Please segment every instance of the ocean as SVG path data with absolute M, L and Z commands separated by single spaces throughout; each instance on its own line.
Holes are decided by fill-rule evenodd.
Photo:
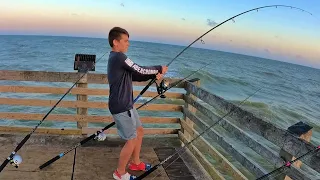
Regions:
M 246 101 L 243 108 L 253 113 L 257 116 L 280 127 L 285 129 L 297 122 L 302 121 L 314 127 L 313 128 L 312 143 L 320 145 L 320 70 L 308 67 L 268 59 L 212 50 L 195 48 L 190 48 L 178 58 L 169 66 L 169 70 L 165 77 L 183 78 L 206 63 L 213 62 L 204 68 L 193 76 L 201 79 L 201 87 L 227 100 L 237 104 L 258 89 L 262 88 L 258 93 Z M 97 54 L 97 58 L 96 73 L 107 73 L 107 59 L 110 49 L 107 39 L 71 37 L 39 36 L 0 36 L 0 66 L 1 70 L 20 70 L 73 72 L 73 68 L 74 54 L 79 53 Z M 184 46 L 132 41 L 127 54 L 134 62 L 143 65 L 164 65 L 171 61 L 184 47 Z M 44 108 L 30 107 L 26 109 L 18 106 L 12 106 L 0 105 L 0 112 L 12 111 L 19 112 L 46 113 L 50 108 Z M 1 85 L 7 84 L 24 85 L 38 85 L 42 83 L 26 82 L 16 83 L 4 81 L 0 81 Z M 0 125 L 15 125 L 23 122 L 6 120 L 0 120 Z M 62 95 L 29 95 L 29 96 L 59 99 Z M 50 86 L 70 87 L 73 84 L 67 83 L 50 83 Z M 24 95 L 9 93 L 2 93 L 1 97 L 21 97 Z M 36 125 L 39 121 L 22 121 L 32 126 Z M 58 108 L 52 113 L 64 113 L 69 110 L 63 110 Z M 55 126 L 58 124 L 50 123 L 43 122 L 48 126 Z M 98 97 L 91 97 L 95 100 L 105 100 Z M 96 114 L 107 112 L 105 111 L 93 112 Z M 105 52 L 106 55 L 99 59 Z M 68 95 L 65 99 L 72 98 Z

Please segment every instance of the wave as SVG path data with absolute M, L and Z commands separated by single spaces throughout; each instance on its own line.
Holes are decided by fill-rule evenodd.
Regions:
M 196 77 L 200 79 L 201 80 L 201 84 L 210 84 L 215 83 L 213 84 L 230 85 L 235 85 L 248 86 L 252 85 L 250 83 L 244 80 L 242 80 L 235 78 L 222 76 L 214 75 L 211 73 L 207 71 L 199 71 L 192 77 Z M 184 72 L 180 74 L 182 74 L 189 75 L 187 74 L 192 72 L 184 70 Z
M 234 103 L 236 105 L 240 103 L 241 102 L 243 103 L 242 104 L 241 106 L 243 106 L 255 108 L 268 110 L 269 109 L 269 105 L 265 103 L 261 102 L 247 101 L 243 102 L 242 101 L 238 100 L 234 100 L 234 101 L 231 102 Z

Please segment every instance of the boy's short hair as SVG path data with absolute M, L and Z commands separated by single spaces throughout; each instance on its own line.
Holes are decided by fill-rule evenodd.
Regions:
M 124 29 L 120 27 L 113 27 L 109 32 L 108 38 L 109 44 L 112 48 L 113 46 L 113 41 L 114 39 L 119 40 L 120 40 L 121 36 L 121 34 L 126 34 L 129 38 L 129 33 Z

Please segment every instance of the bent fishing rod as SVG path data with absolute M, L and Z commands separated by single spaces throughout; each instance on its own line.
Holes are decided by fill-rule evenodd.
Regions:
M 297 7 L 285 5 L 267 5 L 269 6 L 265 6 L 259 7 L 245 11 L 234 16 L 218 24 L 212 28 L 210 29 L 206 32 L 196 39 L 186 47 L 170 61 L 167 65 L 167 67 L 176 59 L 186 50 L 190 47 L 196 42 L 199 40 L 202 40 L 202 36 L 203 37 L 210 32 L 215 29 L 227 22 L 231 20 L 234 22 L 235 22 L 234 19 L 235 18 L 242 15 L 252 11 L 258 11 L 259 9 L 275 7 L 284 7 L 293 9 L 300 10 L 309 14 L 312 16 L 313 16 L 313 14 L 303 9 Z M 156 81 L 156 78 L 155 78 L 151 80 L 140 93 L 136 98 L 134 101 L 135 102 L 140 98 L 145 91 Z
M 47 117 L 56 107 L 62 100 L 72 89 L 89 71 L 89 69 L 87 69 L 83 74 L 67 91 L 56 103 L 47 113 L 43 118 L 32 130 L 29 134 L 24 137 L 24 138 L 17 146 L 14 150 L 4 161 L 1 165 L 0 168 L 0 172 L 2 171 L 9 162 L 17 167 L 21 163 L 22 159 L 17 153 L 28 140 L 31 136 L 42 123 Z M 94 65 L 104 57 L 107 52 L 106 52 L 98 59 Z M 13 161 L 13 160 L 15 156 L 19 159 L 19 162 Z
M 170 66 L 175 59 L 176 59 L 184 52 L 196 42 L 213 30 L 217 28 L 227 22 L 231 20 L 234 21 L 234 17 L 235 18 L 242 15 L 252 11 L 258 11 L 259 9 L 275 7 L 286 7 L 288 8 L 300 10 L 309 14 L 313 17 L 313 14 L 305 10 L 293 6 L 281 5 L 270 5 L 268 6 L 264 6 L 245 11 L 234 16 L 218 24 L 200 36 L 187 46 L 168 63 L 167 66 Z M 75 148 L 80 146 L 99 135 L 99 134 L 115 125 L 115 122 L 113 122 L 108 125 L 99 131 L 98 131 L 80 142 L 72 148 L 58 155 L 39 167 L 41 169 L 49 165 L 62 157 L 66 154 L 73 150 Z M 156 81 L 156 77 L 153 78 L 144 88 L 134 100 L 134 103 L 139 99 L 152 84 Z M 147 102 L 143 104 L 139 107 L 137 108 L 140 108 L 145 105 L 152 101 L 147 101 Z M 158 93 L 158 95 L 153 98 L 152 99 L 152 100 L 163 94 L 164 93 Z M 180 84 L 177 80 L 176 85 Z M 167 90 L 163 91 L 166 92 Z

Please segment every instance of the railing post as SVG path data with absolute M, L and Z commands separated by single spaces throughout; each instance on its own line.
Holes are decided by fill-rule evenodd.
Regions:
M 87 79 L 87 74 L 85 74 L 76 85 L 76 87 L 87 88 L 88 88 Z M 88 108 L 81 108 L 77 107 L 77 115 L 88 115 Z M 87 102 L 88 100 L 88 99 L 87 95 L 79 95 L 78 93 L 77 98 L 77 102 Z M 88 127 L 88 123 L 86 122 L 82 122 L 78 121 L 77 124 L 77 128 L 82 129 L 84 127 Z M 83 74 L 83 73 L 78 73 L 80 74 L 80 78 Z
M 193 121 L 191 120 L 184 114 L 184 118 L 183 118 L 186 122 L 186 123 L 189 127 L 193 129 L 193 125 L 194 125 Z M 193 107 L 186 102 L 185 103 L 184 107 L 190 111 L 191 112 L 195 114 L 197 110 L 197 109 Z M 193 139 L 191 135 L 181 127 L 181 130 L 185 136 L 188 141 L 191 141 Z M 191 80 L 188 82 L 192 82 L 195 86 L 200 87 L 200 79 L 193 79 L 195 80 Z M 197 97 L 193 95 L 189 92 L 187 90 L 186 95 L 187 96 L 195 100 L 196 102 L 197 98 Z
M 292 134 L 297 136 L 301 139 L 306 140 L 304 141 L 310 142 L 312 135 L 312 127 L 302 122 L 299 122 L 289 127 L 287 131 Z M 294 156 L 282 149 L 281 148 L 279 155 L 280 153 L 280 157 L 281 157 L 286 161 L 290 161 L 296 159 Z M 290 180 L 292 179 L 284 174 L 282 175 L 281 175 L 276 179 L 281 180 Z M 302 164 L 303 163 L 299 160 L 292 164 L 292 165 L 296 167 L 296 168 L 300 168 Z

